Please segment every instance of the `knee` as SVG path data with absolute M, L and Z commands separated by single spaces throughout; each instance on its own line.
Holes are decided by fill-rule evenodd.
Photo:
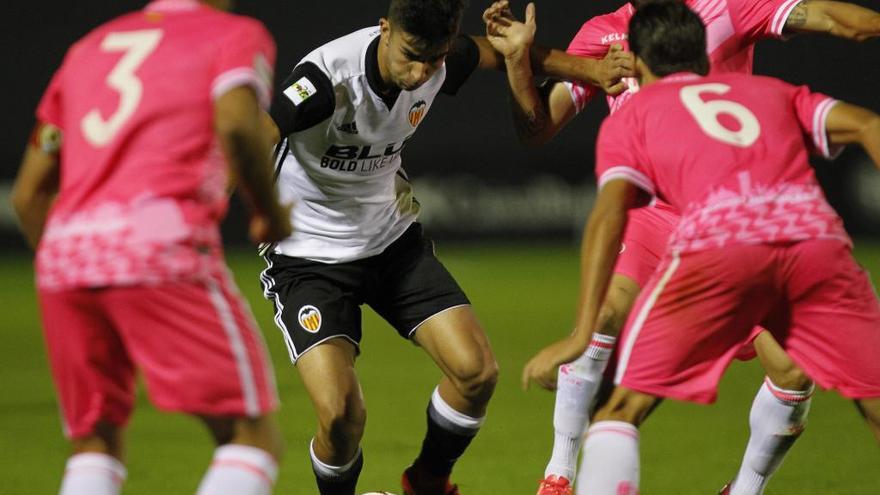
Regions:
M 345 397 L 334 397 L 323 400 L 316 401 L 315 406 L 318 418 L 319 428 L 319 435 L 323 436 L 333 446 L 346 450 L 350 446 L 356 446 L 362 438 L 366 421 L 366 410 L 362 400 L 349 394 Z
M 804 391 L 809 389 L 813 383 L 811 379 L 796 365 L 791 361 L 787 366 L 774 370 L 768 370 L 768 376 L 773 384 L 777 387 L 786 390 L 791 390 Z
M 600 334 L 614 336 L 619 335 L 626 321 L 628 314 L 626 310 L 621 304 L 617 304 L 609 297 L 601 307 L 597 318 L 595 331 Z
M 458 392 L 466 399 L 474 403 L 488 402 L 493 393 L 498 380 L 498 365 L 494 358 L 475 359 L 453 371 L 453 376 L 450 377 Z
M 620 421 L 639 426 L 651 411 L 659 399 L 652 396 L 625 389 L 617 388 L 603 407 L 595 414 L 594 421 Z

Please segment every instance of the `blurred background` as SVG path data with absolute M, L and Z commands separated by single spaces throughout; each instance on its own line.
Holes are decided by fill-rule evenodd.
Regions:
M 528 149 L 517 142 L 509 115 L 507 81 L 502 73 L 477 72 L 455 98 L 442 95 L 403 154 L 405 167 L 414 180 L 416 195 L 424 206 L 422 219 L 436 238 L 472 240 L 577 240 L 593 196 L 594 143 L 598 125 L 607 112 L 604 99 L 598 99 L 551 143 L 540 149 Z M 24 248 L 14 228 L 8 200 L 9 187 L 34 120 L 33 111 L 55 68 L 59 65 L 67 47 L 90 28 L 110 18 L 143 5 L 142 0 L 76 0 L 61 8 L 40 8 L 36 3 L 14 2 L 1 34 L 10 50 L 3 51 L 5 103 L 0 181 L 0 249 Z M 880 51 L 877 40 L 862 45 L 830 38 L 796 37 L 786 42 L 765 40 L 757 47 L 755 73 L 775 76 L 880 111 Z M 327 1 L 237 0 L 237 11 L 263 20 L 275 37 L 279 48 L 276 80 L 280 83 L 300 58 L 314 48 L 338 36 L 375 23 L 387 8 L 387 0 L 347 0 Z M 817 162 L 817 170 L 835 207 L 845 218 L 848 229 L 856 236 L 880 236 L 880 177 L 859 149 L 849 149 L 834 163 Z M 621 0 L 537 0 L 538 43 L 563 49 L 587 18 L 617 9 Z M 232 206 L 227 222 L 226 239 L 233 244 L 245 242 L 242 209 Z M 462 31 L 477 34 L 484 30 L 479 16 L 488 2 L 471 1 Z M 513 1 L 514 11 L 521 17 L 526 1 Z M 876 0 L 854 0 L 862 5 L 877 7 Z

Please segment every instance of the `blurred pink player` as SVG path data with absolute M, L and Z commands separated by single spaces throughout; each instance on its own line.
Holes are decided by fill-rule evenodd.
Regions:
M 636 298 L 659 263 L 678 218 L 678 211 L 659 198 L 651 206 L 631 211 L 614 274 L 586 352 L 565 362 L 555 378 L 557 388 L 554 412 L 554 439 L 553 450 L 538 491 L 538 495 L 565 495 L 571 492 L 582 435 L 589 423 L 589 411 L 593 405 L 618 336 Z M 752 71 L 754 44 L 761 39 L 776 38 L 800 32 L 825 33 L 856 40 L 880 35 L 880 15 L 862 7 L 841 2 L 786 0 L 685 0 L 686 4 L 698 14 L 707 28 L 707 52 L 713 73 L 735 72 L 748 73 Z M 805 423 L 812 391 L 812 383 L 767 333 L 756 329 L 755 339 L 743 348 L 740 358 L 751 359 L 757 353 L 768 376 L 756 395 L 750 419 L 752 433 L 741 470 L 747 476 L 760 475 L 768 479 L 786 452 L 777 445 L 790 445 Z M 525 144 L 535 145 L 546 143 L 599 94 L 600 89 L 586 83 L 553 81 L 535 89 L 527 60 L 518 67 L 507 67 L 516 103 L 513 108 L 518 135 Z M 620 74 L 631 75 L 633 69 L 627 34 L 629 21 L 645 0 L 633 0 L 614 12 L 587 20 L 570 44 L 567 52 L 590 59 L 601 59 Z M 605 95 L 612 114 L 620 109 L 640 89 L 635 78 L 625 77 Z
M 26 238 L 36 250 L 36 282 L 51 366 L 60 401 L 64 430 L 73 447 L 60 489 L 63 495 L 117 495 L 126 476 L 124 430 L 133 408 L 135 369 L 142 371 L 153 402 L 163 410 L 184 412 L 202 418 L 218 443 L 213 463 L 200 484 L 199 494 L 270 494 L 276 476 L 281 437 L 270 414 L 278 405 L 269 358 L 250 311 L 225 267 L 218 224 L 227 208 L 228 166 L 232 167 L 252 205 L 251 235 L 255 241 L 274 241 L 289 235 L 290 225 L 271 185 L 269 145 L 260 125 L 260 108 L 269 105 L 275 44 L 260 22 L 220 11 L 227 1 L 159 0 L 100 26 L 72 46 L 37 108 L 38 125 L 27 148 L 12 196 Z
M 644 89 L 603 124 L 596 150 L 600 192 L 585 235 L 581 307 L 576 335 L 541 352 L 524 377 L 547 380 L 537 373 L 562 353 L 583 351 L 611 275 L 629 209 L 644 204 L 648 197 L 661 197 L 682 213 L 664 257 L 636 303 L 623 335 L 616 389 L 607 404 L 597 412 L 585 444 L 578 493 L 619 495 L 638 493 L 638 427 L 661 396 L 706 403 L 714 401 L 717 384 L 723 372 L 758 324 L 770 330 L 790 355 L 817 383 L 859 401 L 870 423 L 880 424 L 880 367 L 874 359 L 880 349 L 880 306 L 867 275 L 852 258 L 850 241 L 837 214 L 828 205 L 808 161 L 808 147 L 829 157 L 833 145 L 860 142 L 880 164 L 880 115 L 777 80 L 738 74 L 698 75 L 708 73 L 705 32 L 698 16 L 678 2 L 644 5 L 630 21 L 629 38 Z M 763 492 L 764 479 L 737 478 L 729 493 Z

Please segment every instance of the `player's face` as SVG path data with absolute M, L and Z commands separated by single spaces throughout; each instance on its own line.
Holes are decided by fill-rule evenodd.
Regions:
M 400 29 L 396 29 L 388 25 L 386 21 L 383 25 L 381 42 L 385 44 L 384 59 L 386 83 L 402 90 L 409 91 L 415 90 L 429 80 L 433 75 L 443 64 L 449 49 L 450 42 L 444 43 L 438 46 L 429 48 L 421 48 L 417 38 Z

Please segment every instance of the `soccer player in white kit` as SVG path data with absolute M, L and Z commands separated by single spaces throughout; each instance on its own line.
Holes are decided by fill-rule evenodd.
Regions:
M 497 378 L 497 366 L 489 343 L 463 291 L 434 255 L 432 243 L 416 220 L 420 208 L 402 165 L 401 152 L 433 106 L 438 93 L 454 94 L 475 68 L 504 68 L 504 55 L 515 50 L 505 39 L 497 40 L 497 53 L 487 39 L 458 35 L 464 0 L 392 0 L 387 17 L 374 27 L 365 28 L 332 41 L 311 52 L 295 68 L 283 86 L 271 113 L 281 135 L 277 183 L 281 201 L 292 204 L 293 235 L 275 245 L 266 256 L 268 267 L 261 276 L 266 297 L 274 302 L 278 327 L 318 414 L 318 429 L 309 447 L 319 493 L 352 495 L 364 460 L 359 445 L 365 425 L 365 410 L 354 366 L 361 338 L 360 304 L 369 304 L 405 338 L 423 348 L 445 375 L 431 396 L 427 412 L 428 429 L 420 454 L 402 476 L 403 493 L 413 495 L 456 494 L 459 490 L 448 481 L 453 465 L 481 427 Z M 600 80 L 614 70 L 613 61 L 588 61 L 558 51 L 540 59 L 543 72 L 560 73 L 586 61 Z M 513 29 L 528 28 L 519 22 Z

